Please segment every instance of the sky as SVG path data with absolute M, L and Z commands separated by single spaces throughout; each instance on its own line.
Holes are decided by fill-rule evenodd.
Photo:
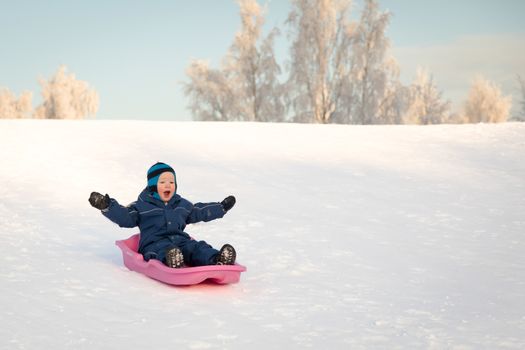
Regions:
M 191 120 L 191 113 L 187 108 L 188 102 L 183 93 L 182 83 L 187 81 L 185 70 L 192 59 L 208 60 L 212 67 L 218 67 L 240 27 L 238 4 L 233 0 L 203 0 L 189 1 L 167 0 L 92 0 L 0 1 L 0 87 L 7 88 L 18 95 L 25 90 L 33 91 L 33 106 L 41 103 L 39 79 L 49 79 L 62 64 L 80 80 L 88 82 L 100 95 L 100 107 L 96 118 L 104 119 Z M 380 0 L 380 8 L 392 12 L 392 18 L 387 31 L 392 47 L 389 53 L 399 62 L 401 82 L 409 84 L 419 67 L 427 69 L 445 98 L 450 100 L 456 110 L 467 95 L 470 84 L 476 75 L 481 75 L 500 86 L 504 94 L 513 96 L 513 112 L 518 105 L 519 95 L 517 73 L 525 78 L 525 1 L 515 0 L 490 1 Z M 265 31 L 277 26 L 282 32 L 275 45 L 276 56 L 284 71 L 288 60 L 287 28 L 284 23 L 290 10 L 290 2 L 283 0 L 266 1 L 267 9 Z M 358 15 L 361 4 L 358 0 L 354 6 L 354 16 Z

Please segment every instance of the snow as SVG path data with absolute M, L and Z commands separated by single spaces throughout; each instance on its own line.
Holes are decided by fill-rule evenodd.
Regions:
M 525 349 L 525 123 L 423 126 L 368 126 L 179 122 L 11 120 L 0 120 L 0 238 L 0 289 L 0 349 L 142 349 L 146 348 L 233 349 L 315 348 L 332 349 L 388 348 Z M 164 161 L 176 168 L 180 194 L 192 201 L 218 201 L 233 193 L 238 203 L 222 220 L 188 226 L 188 233 L 217 247 L 227 242 L 236 246 L 239 262 L 248 267 L 238 284 L 223 286 L 206 284 L 183 288 L 168 286 L 126 269 L 114 241 L 138 232 L 116 226 L 87 204 L 90 191 L 106 192 L 125 204 L 134 200 L 146 183 L 146 169 L 156 161 Z

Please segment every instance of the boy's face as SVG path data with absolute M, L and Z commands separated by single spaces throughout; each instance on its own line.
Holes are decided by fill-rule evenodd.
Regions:
M 174 180 L 174 175 L 170 172 L 163 172 L 159 177 L 157 184 L 157 190 L 160 197 L 162 201 L 167 202 L 172 198 L 175 193 L 176 188 Z

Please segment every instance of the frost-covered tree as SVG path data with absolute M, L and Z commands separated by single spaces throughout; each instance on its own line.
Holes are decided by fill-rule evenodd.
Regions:
M 411 124 L 436 124 L 446 122 L 449 116 L 450 106 L 450 101 L 444 101 L 442 97 L 442 92 L 438 90 L 433 81 L 433 77 L 425 70 L 418 68 L 415 79 L 409 88 L 408 103 L 407 109 L 404 116 L 404 123 Z
M 521 100 L 520 102 L 521 106 L 521 110 L 516 120 L 525 121 L 525 81 L 522 77 L 518 75 L 517 77 L 520 88 L 521 94 Z
M 186 69 L 186 73 L 191 82 L 185 84 L 184 90 L 186 95 L 190 100 L 189 107 L 195 119 L 205 121 L 226 121 L 235 119 L 238 115 L 238 109 L 235 94 L 232 90 L 228 80 L 221 70 L 214 69 L 210 69 L 207 62 L 200 60 L 193 60 L 188 68 Z
M 465 121 L 470 123 L 485 122 L 504 122 L 507 120 L 511 106 L 511 96 L 502 96 L 500 88 L 493 83 L 480 76 L 473 81 L 467 100 L 464 105 L 463 117 Z
M 291 28 L 290 35 L 293 39 L 291 57 L 289 88 L 295 121 L 326 123 L 333 122 L 366 124 L 375 123 L 400 122 L 400 95 L 397 90 L 400 86 L 398 79 L 399 73 L 397 63 L 388 55 L 389 43 L 385 33 L 390 17 L 389 13 L 380 13 L 376 0 L 365 0 L 365 4 L 359 23 L 349 21 L 351 0 L 295 0 L 287 22 Z
M 354 34 L 352 49 L 352 57 L 353 61 L 351 77 L 352 81 L 354 98 L 352 105 L 352 123 L 364 124 L 390 123 L 399 118 L 394 112 L 400 108 L 395 103 L 398 98 L 396 90 L 399 86 L 398 82 L 399 70 L 397 63 L 388 53 L 390 43 L 385 33 L 391 15 L 387 12 L 380 12 L 377 0 L 365 0 L 365 5 L 358 25 Z
M 264 23 L 263 10 L 255 0 L 239 0 L 242 29 L 238 32 L 227 56 L 225 69 L 237 91 L 238 105 L 241 109 L 239 119 L 253 121 L 281 121 L 284 117 L 284 105 L 281 85 L 277 79 L 281 71 L 276 61 L 273 49 L 275 36 L 279 34 L 278 30 L 274 28 L 265 39 L 261 39 L 261 31 Z
M 16 119 L 29 117 L 32 112 L 32 93 L 28 91 L 23 92 L 18 99 L 16 97 L 11 91 L 6 88 L 0 88 L 0 118 L 11 118 Z
M 352 37 L 354 28 L 349 19 L 351 0 L 294 0 L 292 4 L 292 9 L 286 22 L 289 27 L 289 34 L 292 39 L 290 71 L 288 86 L 290 99 L 294 113 L 294 121 L 301 122 L 308 122 L 327 123 L 342 120 L 345 108 L 341 107 L 341 102 L 351 103 L 352 93 L 348 79 L 351 68 L 350 55 Z
M 86 117 L 95 115 L 99 106 L 99 98 L 98 94 L 94 89 L 90 88 L 87 82 L 76 79 L 75 74 L 68 74 L 66 66 L 61 66 L 52 78 L 47 81 L 42 79 L 39 81 L 42 88 L 43 103 L 36 110 L 35 115 L 37 118 L 60 119 L 81 119 Z
M 278 80 L 280 68 L 275 59 L 273 49 L 274 39 L 278 32 L 275 28 L 264 40 L 261 33 L 264 22 L 263 10 L 255 0 L 238 0 L 240 9 L 241 29 L 237 34 L 219 70 L 210 69 L 207 64 L 197 60 L 192 61 L 186 72 L 190 79 L 189 83 L 184 84 L 184 92 L 190 99 L 190 107 L 195 119 L 204 120 L 235 120 L 258 121 L 281 121 L 285 118 L 284 91 Z
M 377 115 L 381 117 L 376 119 L 376 122 L 384 124 L 399 124 L 403 123 L 403 118 L 408 108 L 410 97 L 410 88 L 404 86 L 396 79 L 389 82 L 386 87 L 385 92 L 380 104 Z

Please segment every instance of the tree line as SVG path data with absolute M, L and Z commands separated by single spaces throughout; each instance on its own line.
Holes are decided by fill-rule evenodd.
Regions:
M 391 17 L 391 13 L 380 11 L 377 0 L 364 0 L 364 6 L 358 20 L 350 20 L 351 0 L 296 0 L 291 3 L 291 10 L 286 21 L 290 43 L 288 68 L 284 73 L 274 56 L 274 41 L 280 30 L 276 27 L 263 37 L 264 9 L 254 0 L 239 0 L 241 26 L 219 68 L 212 68 L 205 60 L 193 60 L 186 69 L 188 80 L 183 87 L 194 120 L 229 121 L 253 121 L 360 124 L 426 124 L 480 122 L 502 122 L 508 119 L 511 106 L 511 97 L 502 95 L 500 88 L 480 75 L 474 80 L 461 111 L 452 113 L 450 101 L 445 100 L 429 72 L 419 68 L 412 83 L 408 87 L 401 84 L 399 78 L 399 67 L 395 59 L 389 54 L 390 42 L 385 33 Z M 525 87 L 522 79 L 518 77 L 524 99 L 521 114 L 525 121 Z
M 350 20 L 352 0 L 292 0 L 290 12 L 285 23 L 290 41 L 289 60 L 286 69 L 282 69 L 274 55 L 274 41 L 281 33 L 280 28 L 273 28 L 268 34 L 263 35 L 265 9 L 255 0 L 238 0 L 241 26 L 219 67 L 214 69 L 205 60 L 192 60 L 186 70 L 188 81 L 182 85 L 193 119 L 207 121 L 242 121 L 365 124 L 418 124 L 500 122 L 508 120 L 512 101 L 510 96 L 504 96 L 496 84 L 480 76 L 474 80 L 460 111 L 452 111 L 450 101 L 445 98 L 434 82 L 432 74 L 419 68 L 412 83 L 405 87 L 400 81 L 399 65 L 389 52 L 391 43 L 385 34 L 392 14 L 380 10 L 377 0 L 364 0 L 364 6 L 357 20 Z M 23 118 L 78 119 L 97 115 L 100 95 L 87 83 L 78 79 L 62 65 L 49 80 L 40 79 L 43 103 L 33 110 L 31 92 L 25 91 L 18 97 L 6 88 L 0 88 L 0 118 Z M 516 76 L 522 97 L 520 114 L 515 119 L 525 121 L 525 84 L 521 76 Z

